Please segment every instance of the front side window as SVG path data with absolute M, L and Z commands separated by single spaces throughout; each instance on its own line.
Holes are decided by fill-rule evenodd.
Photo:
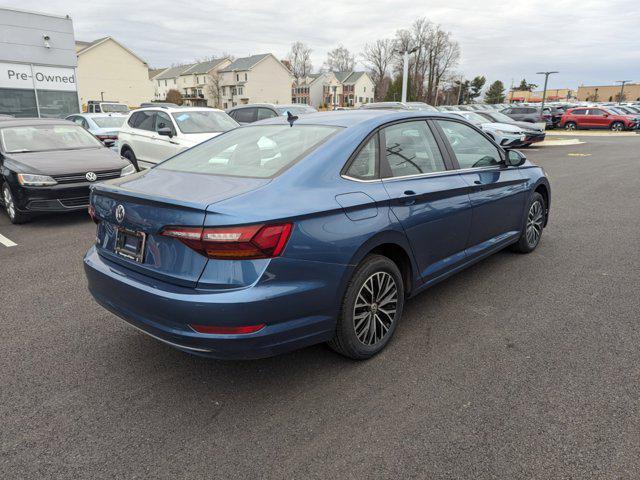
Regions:
M 155 118 L 155 131 L 157 132 L 161 129 L 166 128 L 170 128 L 173 134 L 175 134 L 175 129 L 171 120 L 167 114 L 163 112 L 157 112 Z
M 502 159 L 500 154 L 498 148 L 479 132 L 467 125 L 457 122 L 438 120 L 437 123 L 442 129 L 455 154 L 461 169 L 472 168 L 478 168 L 497 165 L 501 163 Z
M 445 164 L 434 137 L 425 121 L 416 121 L 401 123 L 384 128 L 385 148 L 384 152 L 392 177 L 398 177 L 436 172 L 447 170 Z
M 12 127 L 0 129 L 0 137 L 6 153 L 11 153 L 34 152 L 60 150 L 72 150 L 79 149 L 94 148 L 102 146 L 100 142 L 83 128 L 77 125 L 66 124 L 62 125 L 39 125 Z
M 378 159 L 378 136 L 376 133 L 364 146 L 358 153 L 350 165 L 345 174 L 350 177 L 361 180 L 372 180 L 378 178 L 377 157 Z
M 198 145 L 160 164 L 157 168 L 175 171 L 208 174 L 257 178 L 269 178 L 278 174 L 301 158 L 309 153 L 321 143 L 341 129 L 336 127 L 309 125 L 300 125 L 292 128 L 288 125 L 256 125 L 235 129 Z
M 180 131 L 185 134 L 212 133 L 225 132 L 238 126 L 237 122 L 230 117 L 226 113 L 212 110 L 208 111 L 189 111 L 177 113 L 173 113 L 172 115 Z

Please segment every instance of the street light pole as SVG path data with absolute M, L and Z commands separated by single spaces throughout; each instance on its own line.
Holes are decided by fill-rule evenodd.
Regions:
M 541 107 L 541 116 L 543 113 L 544 106 L 545 104 L 547 87 L 548 81 L 548 77 L 552 74 L 560 73 L 557 71 L 548 71 L 546 72 L 537 72 L 537 74 L 541 75 L 545 75 L 545 79 Z
M 622 81 L 617 81 L 614 83 L 620 83 L 621 85 L 621 89 L 620 91 L 618 104 L 621 104 L 623 100 L 624 88 L 625 84 L 630 82 L 630 80 L 620 80 Z
M 401 100 L 403 103 L 407 101 L 408 72 L 409 64 L 409 54 L 416 52 L 418 49 L 418 47 L 415 47 L 411 49 L 408 48 L 403 51 L 398 52 L 403 54 L 403 68 L 402 91 L 402 96 Z

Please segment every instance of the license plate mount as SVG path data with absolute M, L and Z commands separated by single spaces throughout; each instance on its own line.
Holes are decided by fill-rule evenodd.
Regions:
M 144 256 L 146 240 L 146 233 L 134 231 L 122 228 L 118 228 L 116 234 L 116 239 L 114 252 L 118 255 L 141 264 L 144 260 Z

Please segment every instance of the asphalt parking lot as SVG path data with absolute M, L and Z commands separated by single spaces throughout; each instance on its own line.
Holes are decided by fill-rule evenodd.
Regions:
M 0 470 L 2 478 L 404 478 L 638 478 L 640 462 L 640 135 L 633 137 L 589 137 L 580 145 L 533 148 L 526 155 L 547 169 L 553 190 L 551 222 L 538 249 L 528 256 L 502 252 L 439 285 L 408 303 L 394 340 L 383 353 L 368 362 L 350 362 L 321 345 L 263 361 L 223 362 L 196 358 L 174 350 L 135 331 L 94 303 L 86 289 L 81 259 L 93 238 L 95 227 L 86 214 L 40 218 L 27 225 L 13 226 L 0 214 L 0 234 L 18 245 L 0 248 Z

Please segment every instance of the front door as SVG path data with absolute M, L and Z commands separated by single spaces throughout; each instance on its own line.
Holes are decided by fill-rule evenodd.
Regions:
M 381 163 L 383 183 L 390 197 L 392 210 L 404 228 L 423 280 L 428 282 L 464 261 L 466 243 L 469 233 L 471 218 L 471 206 L 466 183 L 454 170 L 446 154 L 442 152 L 426 120 L 414 120 L 391 125 L 381 130 L 381 144 L 383 148 Z
M 150 155 L 155 163 L 160 162 L 178 153 L 182 149 L 176 139 L 177 131 L 172 121 L 169 117 L 167 113 L 161 112 L 156 112 L 154 134 L 154 140 L 151 145 L 152 151 Z M 161 128 L 167 128 L 171 128 L 173 136 L 172 137 L 160 135 L 158 132 Z
M 607 128 L 610 122 L 608 113 L 601 109 L 590 108 L 586 117 L 588 120 L 588 126 L 596 128 Z
M 467 254 L 472 257 L 497 248 L 520 235 L 522 227 L 525 198 L 525 184 L 526 180 L 517 167 L 506 167 L 503 162 L 503 152 L 482 133 L 469 125 L 452 120 L 437 120 L 436 123 L 440 129 L 441 134 L 447 142 L 454 156 L 461 176 L 470 188 L 470 199 L 473 209 L 470 233 L 467 243 Z

